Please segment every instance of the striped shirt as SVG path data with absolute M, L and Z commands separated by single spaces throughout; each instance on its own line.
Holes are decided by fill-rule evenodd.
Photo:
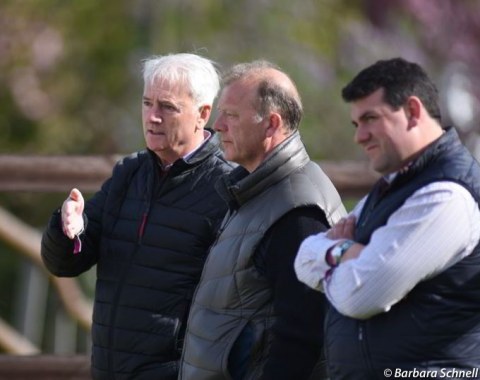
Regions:
M 353 318 L 364 319 L 388 310 L 408 294 L 419 282 L 435 276 L 469 255 L 480 240 L 480 215 L 479 206 L 468 191 L 462 186 L 453 182 L 442 181 L 432 183 L 418 190 L 397 210 L 392 214 L 385 225 L 377 229 L 372 235 L 369 244 L 363 248 L 359 257 L 344 262 L 332 270 L 325 261 L 325 253 L 339 241 L 329 239 L 322 233 L 308 237 L 300 246 L 294 265 L 298 279 L 313 288 L 324 292 L 332 305 L 341 313 Z M 363 198 L 351 213 L 358 219 L 366 198 Z M 329 270 L 331 275 L 325 277 Z

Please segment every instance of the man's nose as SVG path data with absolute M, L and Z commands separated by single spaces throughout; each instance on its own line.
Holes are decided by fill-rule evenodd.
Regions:
M 221 132 L 226 130 L 224 121 L 223 123 L 223 118 L 220 116 L 218 116 L 215 121 L 213 125 L 213 129 L 218 132 Z
M 159 107 L 152 107 L 149 112 L 149 120 L 152 122 L 156 123 L 160 123 L 164 120 L 163 119 L 158 108 Z
M 150 113 L 149 118 L 151 122 L 156 123 L 160 123 L 164 120 L 163 119 L 159 112 L 157 112 L 154 110 L 153 109 Z
M 358 125 L 355 130 L 354 138 L 354 142 L 358 144 L 361 144 L 369 140 L 370 136 L 370 135 L 366 128 L 365 128 L 360 125 Z

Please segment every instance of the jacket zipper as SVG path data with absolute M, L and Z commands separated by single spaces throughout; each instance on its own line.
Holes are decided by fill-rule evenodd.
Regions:
M 146 224 L 150 209 L 151 202 L 149 201 L 146 206 L 138 227 L 137 242 L 135 249 L 130 256 L 128 263 L 126 263 L 122 271 L 118 285 L 113 298 L 112 307 L 110 318 L 110 324 L 108 338 L 108 359 L 107 363 L 108 373 L 110 378 L 114 379 L 113 366 L 113 360 L 111 351 L 113 342 L 113 334 L 116 311 L 118 307 L 118 302 L 121 293 L 123 289 L 123 281 L 125 277 L 131 266 L 133 260 L 142 244 L 142 240 Z
M 146 223 L 148 215 L 148 210 L 144 212 L 142 216 L 141 223 L 138 230 L 138 243 L 140 246 L 143 238 Z

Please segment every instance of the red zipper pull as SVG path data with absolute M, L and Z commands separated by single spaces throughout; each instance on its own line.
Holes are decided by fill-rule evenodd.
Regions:
M 144 231 L 146 223 L 147 217 L 147 213 L 144 213 L 142 217 L 142 220 L 139 229 L 138 234 L 139 238 L 142 238 L 144 234 Z

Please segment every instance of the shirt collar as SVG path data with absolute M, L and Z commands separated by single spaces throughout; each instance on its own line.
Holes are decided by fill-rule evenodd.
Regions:
M 186 154 L 181 158 L 185 161 L 187 161 L 211 138 L 212 134 L 210 131 L 206 130 L 203 131 L 204 136 L 204 140 L 196 147 L 191 151 Z M 165 171 L 166 170 L 170 169 L 172 167 L 173 163 L 165 165 L 162 164 L 160 160 L 158 162 L 161 169 Z

